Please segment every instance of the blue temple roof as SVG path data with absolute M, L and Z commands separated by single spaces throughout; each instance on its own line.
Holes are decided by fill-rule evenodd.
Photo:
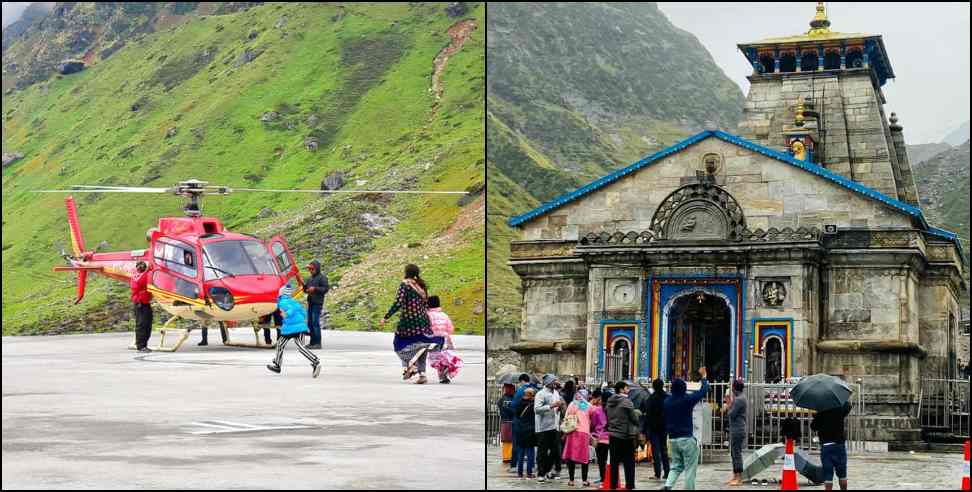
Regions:
M 561 195 L 528 212 L 509 218 L 508 225 L 515 227 L 523 224 L 604 187 L 622 178 L 706 139 L 715 138 L 736 145 L 796 167 L 821 177 L 838 185 L 910 216 L 919 223 L 928 234 L 955 243 L 961 254 L 961 246 L 956 234 L 930 226 L 920 208 L 907 204 L 810 162 L 799 160 L 786 153 L 757 144 L 738 136 L 719 130 L 706 130 L 699 133 L 644 158 L 628 166 L 613 172 L 575 190 Z

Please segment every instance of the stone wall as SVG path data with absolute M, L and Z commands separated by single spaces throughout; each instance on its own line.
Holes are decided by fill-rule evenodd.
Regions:
M 777 150 L 784 150 L 784 138 L 780 131 L 784 125 L 794 122 L 794 109 L 799 97 L 815 101 L 814 110 L 822 113 L 822 127 L 826 132 L 818 152 L 823 151 L 823 164 L 830 170 L 898 199 L 895 167 L 897 157 L 883 110 L 883 94 L 873 85 L 868 69 L 852 70 L 839 72 L 803 73 L 797 74 L 756 76 L 750 77 L 751 85 L 739 131 L 741 136 Z
M 967 347 L 969 337 L 963 335 L 961 329 L 961 312 L 957 301 L 947 281 L 943 279 L 930 278 L 922 281 L 917 295 L 920 308 L 919 335 L 921 345 L 926 348 L 928 355 L 921 366 L 921 378 L 933 378 L 954 377 L 954 374 L 948 374 L 948 362 L 950 357 L 954 356 L 960 359 L 960 338 L 964 338 Z
M 533 220 L 523 225 L 523 240 L 555 239 L 575 240 L 591 232 L 648 230 L 655 211 L 668 195 L 683 185 L 695 181 L 695 172 L 702 169 L 702 156 L 711 152 L 721 155 L 723 166 L 717 174 L 717 183 L 735 197 L 744 211 L 749 229 L 813 227 L 821 228 L 826 224 L 836 224 L 840 227 L 912 228 L 910 218 L 902 213 L 801 169 L 715 138 L 709 138 L 675 154 L 662 159 L 643 169 Z
M 764 263 L 751 265 L 748 270 L 747 278 L 749 306 L 746 312 L 747 324 L 746 328 L 750 344 L 754 345 L 759 342 L 753 339 L 753 321 L 759 319 L 792 319 L 793 341 L 792 353 L 793 374 L 797 376 L 805 376 L 813 372 L 815 349 L 818 331 L 818 322 L 817 309 L 819 286 L 817 267 L 811 264 L 798 263 L 794 264 Z M 779 306 L 768 306 L 762 297 L 763 284 L 772 281 L 780 282 L 787 292 L 784 302 Z
M 601 325 L 601 320 L 624 320 L 643 319 L 644 315 L 645 284 L 643 279 L 644 271 L 639 267 L 623 267 L 599 265 L 591 265 L 589 280 L 589 293 L 587 329 L 586 337 L 587 349 L 584 373 L 590 378 L 595 377 L 598 371 L 596 364 L 599 358 Z
M 871 348 L 859 348 L 852 353 L 821 353 L 819 370 L 854 378 L 861 378 L 870 393 L 889 394 L 916 394 L 922 354 L 915 348 L 920 346 L 919 328 L 918 275 L 907 263 L 895 257 L 869 258 L 867 252 L 840 258 L 823 271 L 827 320 L 821 325 L 820 340 L 830 342 L 863 342 Z

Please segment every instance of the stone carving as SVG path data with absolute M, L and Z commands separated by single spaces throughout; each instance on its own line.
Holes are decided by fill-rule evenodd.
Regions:
M 766 231 L 758 228 L 754 232 L 747 229 L 742 233 L 743 241 L 750 242 L 785 242 L 808 241 L 819 241 L 821 237 L 821 233 L 819 229 L 815 227 L 811 228 L 803 227 L 796 229 L 786 227 L 781 230 L 776 228 L 771 228 Z
M 781 307 L 786 297 L 786 291 L 785 287 L 781 282 L 775 281 L 765 282 L 763 286 L 763 300 L 766 306 L 775 307 Z
M 606 279 L 605 288 L 607 295 L 605 301 L 605 309 L 630 309 L 639 305 L 640 301 L 638 295 L 638 287 L 636 279 Z
M 723 189 L 706 181 L 685 186 L 671 193 L 662 203 L 656 211 L 651 223 L 650 231 L 654 240 L 719 240 L 740 241 L 745 227 L 745 219 L 741 208 L 733 197 Z M 718 165 L 719 160 L 711 163 L 706 162 L 708 173 L 710 165 Z M 718 159 L 718 154 L 706 154 L 713 156 Z
M 690 215 L 682 224 L 679 228 L 679 232 L 690 232 L 694 230 L 696 223 L 696 215 Z
M 715 153 L 707 153 L 702 157 L 703 169 L 707 175 L 716 175 L 722 170 L 722 159 L 720 155 Z
M 822 237 L 821 229 L 802 227 L 795 229 L 787 227 L 782 229 L 772 228 L 768 230 L 758 229 L 754 231 L 745 228 L 740 236 L 740 242 L 766 243 L 775 242 L 795 242 L 820 241 Z M 653 243 L 658 240 L 652 231 L 630 231 L 626 233 L 616 232 L 612 234 L 604 232 L 600 233 L 589 233 L 579 240 L 580 245 L 632 245 Z

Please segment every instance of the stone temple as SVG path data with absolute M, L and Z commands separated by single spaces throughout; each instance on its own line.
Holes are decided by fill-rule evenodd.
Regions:
M 872 414 L 914 416 L 922 379 L 955 376 L 962 298 L 967 296 L 965 255 L 955 234 L 930 225 L 921 210 L 901 127 L 893 113 L 886 117 L 882 86 L 895 75 L 881 35 L 834 33 L 820 3 L 807 33 L 737 45 L 754 69 L 738 135 L 709 129 L 509 220 L 523 234 L 511 246 L 511 266 L 522 280 L 523 306 L 521 326 L 511 349 L 520 353 L 526 369 L 598 379 L 638 379 L 685 377 L 704 364 L 716 381 L 757 375 L 769 382 L 821 372 L 863 381 Z M 895 436 L 881 435 L 872 438 L 895 441 Z

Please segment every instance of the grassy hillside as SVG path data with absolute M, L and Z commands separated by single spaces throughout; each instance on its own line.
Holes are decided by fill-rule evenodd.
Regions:
M 391 301 L 405 262 L 417 263 L 463 334 L 484 332 L 484 161 L 485 5 L 468 3 L 468 14 L 453 19 L 445 14 L 445 4 L 301 4 L 265 4 L 231 14 L 187 17 L 165 29 L 133 38 L 116 52 L 79 73 L 53 78 L 3 96 L 3 152 L 20 152 L 26 157 L 3 170 L 3 334 L 49 332 L 71 327 L 93 330 L 116 328 L 126 316 L 124 292 L 105 281 L 95 281 L 81 306 L 70 306 L 74 282 L 49 272 L 59 260 L 54 244 L 69 241 L 62 196 L 33 193 L 29 190 L 84 184 L 167 186 L 192 177 L 233 187 L 318 188 L 331 173 L 342 172 L 348 188 L 389 189 L 472 190 L 470 196 L 384 196 L 330 197 L 290 194 L 237 194 L 204 200 L 204 212 L 221 218 L 228 227 L 263 237 L 284 234 L 301 263 L 320 257 L 337 288 L 327 297 L 333 323 L 344 329 L 373 329 Z M 90 247 L 106 239 L 113 250 L 144 247 L 144 233 L 162 215 L 179 215 L 180 198 L 114 194 L 79 196 L 80 221 Z M 449 27 L 468 18 L 479 26 L 448 61 L 441 80 L 444 89 L 440 102 L 430 90 L 435 56 L 450 44 Z M 318 141 L 316 152 L 304 143 Z
M 489 35 L 487 158 L 490 172 L 488 229 L 489 326 L 512 326 L 519 323 L 520 281 L 508 266 L 509 243 L 517 234 L 505 224 L 508 218 L 684 138 L 711 122 L 732 131 L 742 113 L 743 93 L 725 76 L 696 37 L 673 26 L 654 3 L 618 4 L 592 3 L 498 3 L 490 6 Z

